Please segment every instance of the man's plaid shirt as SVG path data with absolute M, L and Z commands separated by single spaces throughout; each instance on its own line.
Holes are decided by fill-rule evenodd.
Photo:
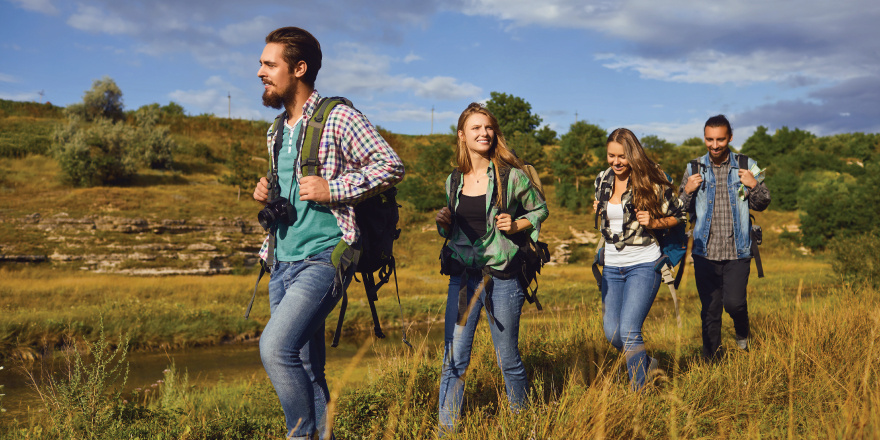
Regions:
M 343 240 L 350 245 L 356 242 L 360 235 L 355 222 L 354 207 L 355 202 L 365 199 L 402 180 L 404 173 L 404 166 L 401 160 L 366 117 L 358 111 L 345 105 L 336 105 L 328 116 L 320 142 L 318 158 L 322 165 L 319 169 L 320 176 L 328 181 L 331 199 L 327 205 L 331 210 L 343 234 Z M 316 89 L 303 106 L 303 128 L 307 124 L 318 104 L 320 97 Z M 273 148 L 275 141 L 271 127 L 267 133 L 267 146 L 270 158 L 274 162 Z M 297 181 L 302 177 L 301 156 L 297 158 L 296 174 Z M 265 259 L 268 254 L 268 236 L 260 252 L 260 256 Z M 283 130 L 276 130 L 277 136 L 283 136 Z
M 606 243 L 614 244 L 618 251 L 623 249 L 626 245 L 641 246 L 646 246 L 656 242 L 654 235 L 646 228 L 639 224 L 636 218 L 635 207 L 632 201 L 633 192 L 628 180 L 626 190 L 621 197 L 624 215 L 623 234 L 615 234 L 608 225 L 606 206 L 614 191 L 613 185 L 615 180 L 613 171 L 610 167 L 598 175 L 595 181 L 595 199 L 600 201 L 597 211 L 600 220 L 599 228 Z M 681 223 L 686 222 L 686 214 L 684 210 L 684 205 L 675 194 L 672 188 L 655 185 L 655 190 L 661 202 L 661 211 L 668 216 L 674 217 Z

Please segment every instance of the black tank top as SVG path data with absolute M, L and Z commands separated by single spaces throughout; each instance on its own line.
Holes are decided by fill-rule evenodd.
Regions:
M 468 196 L 461 194 L 459 198 L 455 221 L 472 243 L 481 237 L 486 233 L 487 220 L 486 207 L 486 195 L 474 196 Z

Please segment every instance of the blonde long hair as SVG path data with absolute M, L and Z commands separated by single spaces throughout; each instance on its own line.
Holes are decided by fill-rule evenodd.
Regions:
M 466 142 L 458 133 L 464 132 L 465 125 L 469 117 L 475 114 L 481 114 L 487 117 L 494 132 L 493 142 L 489 150 L 489 158 L 493 164 L 497 185 L 500 185 L 500 171 L 502 167 L 522 169 L 523 163 L 508 147 L 497 120 L 493 114 L 480 103 L 472 102 L 460 115 L 457 126 L 457 139 L 455 155 L 456 165 L 463 175 L 470 172 L 473 168 Z M 503 204 L 501 191 L 499 189 L 497 198 L 499 206 Z
M 606 144 L 615 142 L 623 146 L 625 157 L 631 169 L 629 177 L 633 191 L 633 203 L 637 209 L 650 212 L 652 218 L 658 219 L 667 216 L 662 211 L 661 199 L 664 187 L 674 188 L 660 167 L 647 156 L 637 137 L 629 130 L 625 128 L 617 128 L 609 136 Z M 659 194 L 655 189 L 655 185 L 660 186 L 661 190 Z

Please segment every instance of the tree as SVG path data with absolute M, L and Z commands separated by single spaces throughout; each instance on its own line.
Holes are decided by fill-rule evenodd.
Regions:
M 68 125 L 57 127 L 53 136 L 54 141 L 51 150 L 65 175 L 65 179 L 76 186 L 92 186 L 106 184 L 123 184 L 130 180 L 141 165 L 156 168 L 169 168 L 172 161 L 172 155 L 177 146 L 171 138 L 167 127 L 158 127 L 157 122 L 161 113 L 158 104 L 144 106 L 133 113 L 136 124 L 126 124 L 122 103 L 122 93 L 111 78 L 105 77 L 94 82 L 91 90 L 86 92 L 82 102 L 68 107 Z
M 242 147 L 241 142 L 234 142 L 230 147 L 226 166 L 230 172 L 222 176 L 219 180 L 222 183 L 234 186 L 238 189 L 238 198 L 240 199 L 241 190 L 249 190 L 257 180 L 259 180 L 261 173 L 259 169 L 253 165 L 252 154 Z
M 126 183 L 136 172 L 138 163 L 130 148 L 136 137 L 135 131 L 124 125 L 121 121 L 116 122 L 102 117 L 92 124 L 87 125 L 74 117 L 67 126 L 56 130 L 52 152 L 65 175 L 66 180 L 76 186 L 93 186 L 105 184 L 117 184 Z
M 544 125 L 541 129 L 535 132 L 535 138 L 541 146 L 554 145 L 558 141 L 557 136 L 557 132 L 551 129 L 550 129 L 549 125 Z
M 428 145 L 421 148 L 418 153 L 418 158 L 414 164 L 405 164 L 407 172 L 406 178 L 398 186 L 400 199 L 411 203 L 417 210 L 426 211 L 440 208 L 446 205 L 445 180 L 452 168 L 452 164 L 455 138 L 449 137 L 447 141 L 435 141 Z
M 517 131 L 533 136 L 536 129 L 542 121 L 540 117 L 531 113 L 531 105 L 522 98 L 494 91 L 490 93 L 491 98 L 486 102 L 486 107 L 498 120 L 501 130 L 505 137 L 511 137 Z
M 515 132 L 513 136 L 507 139 L 509 148 L 513 149 L 520 158 L 527 162 L 531 163 L 539 172 L 547 168 L 547 157 L 542 145 L 537 142 L 534 137 L 520 132 Z
M 607 137 L 607 132 L 599 126 L 580 121 L 571 125 L 570 131 L 561 137 L 559 149 L 555 152 L 551 166 L 557 180 L 556 189 L 556 195 L 558 203 L 565 208 L 575 211 L 582 211 L 591 206 L 593 198 L 592 185 L 596 175 L 603 169 L 604 163 L 598 157 L 604 157 L 604 150 Z
M 161 107 L 161 111 L 164 115 L 173 117 L 180 116 L 184 116 L 185 112 L 184 108 L 179 104 L 171 100 L 167 105 Z
M 72 105 L 67 108 L 68 115 L 82 118 L 87 121 L 92 121 L 98 118 L 105 118 L 116 121 L 124 119 L 124 108 L 121 91 L 112 78 L 106 76 L 101 79 L 93 82 L 92 88 L 84 93 L 82 103 Z

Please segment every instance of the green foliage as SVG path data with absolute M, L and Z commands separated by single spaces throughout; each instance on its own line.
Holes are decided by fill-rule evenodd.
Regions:
M 41 119 L 35 120 L 0 118 L 0 157 L 15 158 L 22 158 L 32 154 L 42 155 L 47 153 L 52 141 L 52 133 L 56 124 L 53 120 Z
M 93 186 L 105 184 L 119 184 L 128 182 L 135 173 L 139 163 L 131 146 L 139 141 L 136 137 L 136 131 L 125 125 L 122 121 L 114 122 L 109 119 L 98 119 L 95 123 L 85 124 L 74 118 L 67 126 L 59 126 L 55 133 L 55 141 L 52 148 L 52 154 L 58 162 L 68 182 L 76 186 Z
M 241 142 L 234 142 L 231 146 L 227 156 L 226 166 L 230 172 L 220 177 L 219 182 L 233 186 L 246 191 L 254 186 L 261 176 L 261 171 L 251 159 L 253 155 L 241 146 Z
M 161 107 L 161 111 L 164 115 L 172 117 L 185 116 L 185 109 L 179 104 L 171 100 L 167 105 Z
M 833 256 L 832 266 L 836 275 L 844 282 L 865 287 L 880 288 L 880 236 L 876 230 L 860 235 L 834 240 L 829 247 Z
M 157 169 L 170 168 L 173 158 L 173 152 L 178 148 L 171 138 L 169 128 L 157 125 L 161 112 L 158 104 L 142 106 L 133 115 L 137 125 L 126 124 L 122 110 L 121 92 L 111 78 L 106 77 L 96 81 L 92 89 L 85 94 L 83 103 L 68 107 L 69 124 L 56 127 L 51 152 L 63 170 L 66 180 L 76 186 L 94 186 L 106 184 L 122 184 L 128 182 L 142 165 Z
M 435 141 L 421 148 L 418 153 L 418 158 L 414 164 L 405 164 L 407 176 L 398 186 L 400 199 L 410 203 L 416 209 L 422 211 L 438 209 L 446 205 L 445 181 L 452 168 L 454 142 L 454 138 L 450 137 L 447 142 Z
M 535 138 L 541 146 L 552 145 L 556 144 L 558 140 L 556 131 L 551 129 L 548 124 L 543 126 L 543 127 L 535 132 Z
M 562 136 L 559 149 L 555 151 L 551 165 L 553 173 L 557 180 L 556 187 L 557 202 L 563 207 L 580 213 L 592 205 L 593 196 L 592 185 L 594 178 L 603 168 L 604 164 L 600 159 L 604 154 L 605 143 L 607 139 L 607 132 L 599 126 L 580 121 L 571 125 L 569 132 Z
M 139 109 L 135 114 L 137 125 L 135 132 L 135 143 L 131 146 L 132 152 L 138 159 L 138 163 L 156 169 L 170 168 L 173 158 L 173 153 L 177 146 L 170 137 L 169 127 L 160 126 L 156 125 L 160 116 L 160 109 L 153 107 Z
M 491 97 L 486 103 L 486 107 L 497 119 L 504 136 L 511 136 L 518 131 L 532 136 L 542 120 L 538 115 L 533 115 L 531 105 L 522 98 L 494 91 L 489 93 Z
M 106 76 L 101 79 L 93 82 L 92 88 L 84 93 L 82 103 L 74 104 L 67 107 L 68 116 L 81 118 L 87 121 L 92 121 L 101 118 L 105 118 L 117 121 L 124 118 L 124 108 L 121 91 L 112 78 Z
M 705 147 L 705 143 L 703 139 L 699 137 L 691 137 L 682 142 L 681 146 L 696 146 Z
M 815 181 L 811 181 L 809 185 L 802 185 L 799 206 L 802 212 L 800 216 L 803 245 L 813 249 L 823 249 L 831 239 L 850 237 L 876 231 L 878 227 L 876 219 L 880 216 L 880 193 L 876 190 L 880 184 L 880 163 L 868 163 L 866 167 L 866 173 L 861 179 L 855 179 L 844 174 L 832 179 L 815 178 L 819 174 L 811 173 Z
M 128 351 L 128 343 L 124 339 L 115 349 L 106 337 L 102 326 L 97 342 L 85 342 L 91 363 L 87 363 L 85 357 L 74 347 L 67 360 L 69 366 L 63 377 L 49 376 L 42 387 L 35 381 L 35 386 L 47 412 L 53 421 L 50 429 L 61 438 L 96 439 L 105 438 L 101 433 L 115 422 L 116 409 L 123 406 L 120 388 L 124 386 L 128 375 L 128 365 L 126 358 Z
M 507 139 L 509 148 L 513 149 L 520 158 L 527 162 L 531 163 L 539 172 L 546 169 L 548 165 L 547 156 L 541 144 L 532 136 L 519 132 L 515 132 L 512 136 Z
M 640 142 L 643 148 L 647 150 L 651 150 L 657 152 L 662 152 L 670 150 L 675 147 L 675 144 L 667 141 L 655 135 L 646 135 L 641 138 Z

